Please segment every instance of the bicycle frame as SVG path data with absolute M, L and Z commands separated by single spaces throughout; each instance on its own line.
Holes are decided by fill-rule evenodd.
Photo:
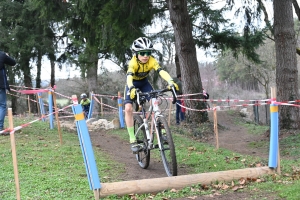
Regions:
M 162 117 L 164 116 L 160 114 L 158 99 L 156 98 L 159 96 L 152 97 L 154 96 L 151 96 L 150 105 L 148 113 L 148 116 L 146 116 L 147 112 L 145 111 L 145 107 L 146 99 L 143 99 L 141 103 L 140 100 L 139 92 L 137 92 L 137 102 L 141 107 L 143 123 L 139 128 L 138 130 L 139 130 L 144 127 L 145 127 L 148 144 L 148 149 L 150 150 L 154 148 L 153 143 L 154 137 L 152 137 L 153 131 L 153 126 L 155 129 L 156 137 L 158 141 L 159 149 L 163 148 L 159 139 L 160 137 L 159 132 L 157 129 L 157 123 L 156 119 L 158 116 Z M 172 88 L 173 100 L 173 102 L 176 102 L 176 97 L 177 99 L 176 93 L 174 88 Z M 149 130 L 148 121 L 151 116 L 151 131 Z M 165 90 L 161 90 L 161 92 L 167 91 Z M 155 100 L 155 102 L 151 102 L 154 100 Z M 154 117 L 153 115 L 154 113 Z
M 167 122 L 159 108 L 158 98 L 163 95 L 164 92 L 169 91 L 167 88 L 163 90 L 156 90 L 146 93 L 141 93 L 137 92 L 137 101 L 136 112 L 138 109 L 138 105 L 141 109 L 141 113 L 137 115 L 134 115 L 134 127 L 135 135 L 137 139 L 137 143 L 142 147 L 136 155 L 137 160 L 140 166 L 145 169 L 149 166 L 150 160 L 150 150 L 155 149 L 159 149 L 162 159 L 164 167 L 168 176 L 177 176 L 177 165 L 175 149 L 171 133 Z M 148 113 L 146 112 L 145 105 L 149 99 L 151 99 Z M 176 102 L 176 95 L 173 87 L 173 103 Z M 154 141 L 154 134 L 156 135 L 157 141 Z
M 157 128 L 157 124 L 156 117 L 159 116 L 164 116 L 160 114 L 159 115 L 159 111 L 155 111 L 157 112 L 153 113 L 153 107 L 151 103 L 150 104 L 150 105 L 148 113 L 145 111 L 144 107 L 145 107 L 143 103 L 142 106 L 142 115 L 143 123 L 138 129 L 138 131 L 142 128 L 144 127 L 146 132 L 147 139 L 149 146 L 148 144 L 148 149 L 150 150 L 154 148 L 153 141 L 154 141 L 153 132 L 153 128 L 155 129 L 156 137 L 158 142 L 159 148 L 160 150 L 162 147 L 161 143 L 159 139 L 160 137 L 159 132 Z M 151 117 L 151 121 L 150 128 L 149 130 L 149 125 L 148 121 Z M 148 114 L 148 116 L 145 115 Z

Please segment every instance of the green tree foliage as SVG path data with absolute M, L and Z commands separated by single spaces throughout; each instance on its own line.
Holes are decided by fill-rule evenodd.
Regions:
M 154 17 L 162 11 L 159 7 L 154 7 L 151 1 L 129 0 L 112 0 L 107 2 L 103 8 L 100 12 L 99 18 L 103 25 L 101 28 L 101 38 L 100 49 L 104 49 L 115 56 L 125 71 L 127 70 L 126 64 L 129 59 L 132 55 L 130 48 L 133 41 L 137 38 L 145 35 L 144 30 L 145 27 L 152 24 Z
M 203 1 L 189 0 L 189 9 L 194 31 L 194 37 L 196 45 L 200 48 L 206 49 L 211 48 L 217 52 L 222 52 L 230 49 L 233 54 L 234 58 L 238 58 L 240 54 L 255 62 L 260 62 L 259 56 L 255 51 L 263 42 L 266 36 L 265 34 L 268 29 L 259 29 L 254 26 L 254 21 L 261 19 L 261 11 L 265 8 L 263 3 L 259 1 L 257 2 L 257 10 L 253 10 L 253 5 L 256 2 L 249 3 L 249 1 L 244 1 L 241 7 L 235 8 L 235 1 L 227 0 L 224 7 L 220 9 L 212 9 L 215 2 L 207 1 Z M 235 24 L 229 23 L 229 19 L 224 18 L 229 11 L 233 12 L 234 7 L 236 10 L 236 16 L 245 17 L 243 33 L 241 34 L 237 33 L 237 28 Z

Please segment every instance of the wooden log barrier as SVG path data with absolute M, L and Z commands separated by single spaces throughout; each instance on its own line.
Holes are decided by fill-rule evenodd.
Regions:
M 241 178 L 257 178 L 263 175 L 268 174 L 273 174 L 274 170 L 268 167 L 259 167 L 257 168 L 248 168 L 235 170 L 223 171 L 207 173 L 186 175 L 172 177 L 168 177 L 151 179 L 145 179 L 128 181 L 108 183 L 101 183 L 100 197 L 105 197 L 113 194 L 122 196 L 128 194 L 144 194 L 158 192 L 169 189 L 181 189 L 185 187 L 194 185 L 199 184 L 210 184 L 216 181 L 222 182 L 227 181 L 237 180 Z

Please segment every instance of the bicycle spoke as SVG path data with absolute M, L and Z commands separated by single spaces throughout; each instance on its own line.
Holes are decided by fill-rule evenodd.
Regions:
M 161 151 L 160 151 L 164 167 L 166 172 L 168 176 L 176 176 L 177 174 L 177 162 L 176 158 L 175 149 L 171 133 L 166 120 L 164 117 L 159 117 L 157 120 L 159 135 L 161 135 L 161 138 L 160 138 L 162 146 Z
M 143 149 L 136 154 L 136 158 L 141 168 L 145 169 L 149 166 L 150 158 L 150 150 L 148 149 L 148 145 L 147 141 L 146 132 L 144 127 L 141 128 L 139 127 L 143 125 L 143 121 L 142 118 L 138 115 L 134 115 L 134 130 L 138 144 L 143 145 Z

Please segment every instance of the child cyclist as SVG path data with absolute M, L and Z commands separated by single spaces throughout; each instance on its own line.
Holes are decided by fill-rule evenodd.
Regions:
M 84 115 L 86 120 L 88 117 L 90 106 L 90 100 L 88 99 L 86 94 L 84 93 L 83 92 L 80 96 L 81 100 L 80 103 L 83 109 Z
M 154 69 L 165 81 L 167 81 L 170 88 L 174 86 L 176 90 L 178 90 L 178 86 L 167 72 L 161 68 L 158 62 L 155 58 L 151 56 L 152 51 L 154 50 L 152 42 L 146 37 L 140 37 L 134 41 L 131 48 L 134 54 L 132 58 L 129 62 L 127 73 L 126 90 L 125 88 L 126 94 L 124 103 L 125 105 L 125 120 L 127 127 L 128 132 L 130 139 L 130 146 L 133 153 L 137 153 L 141 147 L 137 143 L 136 138 L 134 133 L 133 108 L 133 101 L 136 96 L 136 91 L 137 87 L 141 92 L 149 92 L 153 89 L 147 78 L 150 71 Z

